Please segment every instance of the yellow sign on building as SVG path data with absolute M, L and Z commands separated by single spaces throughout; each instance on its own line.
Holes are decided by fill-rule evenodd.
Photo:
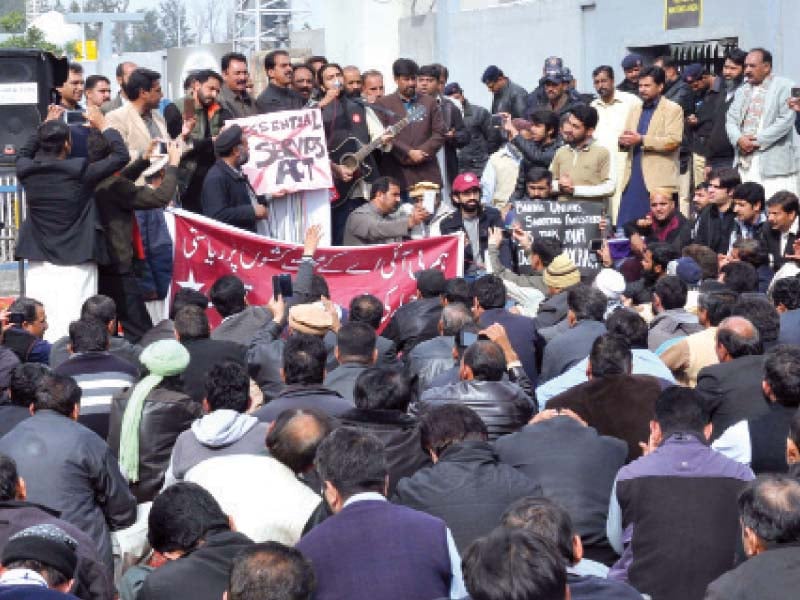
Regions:
M 80 41 L 75 43 L 75 48 L 77 53 L 75 58 L 79 61 L 97 61 L 97 44 L 96 40 L 86 40 L 84 50 L 84 43 Z

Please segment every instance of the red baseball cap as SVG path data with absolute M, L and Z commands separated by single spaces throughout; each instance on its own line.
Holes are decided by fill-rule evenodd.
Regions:
M 466 172 L 458 175 L 453 182 L 452 187 L 452 191 L 458 193 L 464 192 L 476 188 L 480 188 L 480 182 L 478 177 L 473 172 Z

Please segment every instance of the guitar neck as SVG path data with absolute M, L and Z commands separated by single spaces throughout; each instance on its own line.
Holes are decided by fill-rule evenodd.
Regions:
M 383 135 L 395 135 L 407 125 L 409 121 L 407 117 L 402 119 L 395 124 L 389 127 L 377 138 L 357 151 L 354 155 L 360 164 L 368 155 L 382 144 L 382 139 Z

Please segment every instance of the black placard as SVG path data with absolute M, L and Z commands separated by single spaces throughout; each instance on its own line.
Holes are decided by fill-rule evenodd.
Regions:
M 665 0 L 665 30 L 685 28 L 699 27 L 701 23 L 702 7 L 702 0 Z
M 515 220 L 527 231 L 535 237 L 556 237 L 561 240 L 565 252 L 582 271 L 599 268 L 596 257 L 590 250 L 591 239 L 601 238 L 599 224 L 603 217 L 604 203 L 589 201 L 517 201 L 514 206 L 516 215 Z M 519 264 L 522 267 L 530 264 L 520 249 Z

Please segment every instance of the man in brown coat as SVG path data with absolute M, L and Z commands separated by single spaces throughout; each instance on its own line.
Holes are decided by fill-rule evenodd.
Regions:
M 429 181 L 441 186 L 442 177 L 436 157 L 436 153 L 442 146 L 445 140 L 445 127 L 440 108 L 435 99 L 426 95 L 418 95 L 416 91 L 416 79 L 418 72 L 418 66 L 413 60 L 401 58 L 393 62 L 393 74 L 397 87 L 395 92 L 377 99 L 375 103 L 379 108 L 377 112 L 384 125 L 391 125 L 404 117 L 412 106 L 422 105 L 426 110 L 423 118 L 409 125 L 397 134 L 392 143 L 392 150 L 382 158 L 381 174 L 392 177 L 398 181 L 403 193 L 407 193 L 408 188 L 421 181 Z

